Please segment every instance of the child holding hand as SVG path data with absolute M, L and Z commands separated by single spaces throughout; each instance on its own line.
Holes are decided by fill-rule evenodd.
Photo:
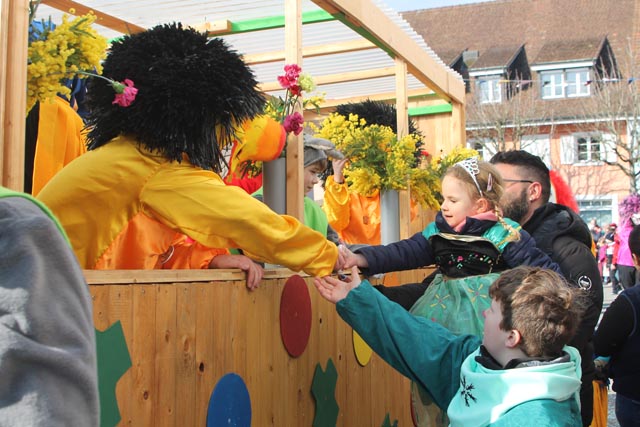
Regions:
M 352 268 L 352 280 L 347 282 L 329 276 L 314 279 L 314 284 L 322 297 L 336 304 L 337 312 L 387 363 L 427 391 L 439 407 L 446 409 L 452 427 L 464 426 L 575 427 L 582 425 L 579 403 L 580 375 L 580 357 L 577 350 L 566 345 L 576 331 L 581 313 L 578 291 L 570 287 L 559 274 L 549 270 L 522 266 L 503 272 L 489 288 L 490 306 L 484 312 L 483 338 L 470 334 L 456 335 L 434 322 L 411 314 L 376 291 L 367 280 L 361 282 L 356 268 Z
M 484 323 L 482 314 L 490 305 L 489 288 L 501 271 L 521 265 L 533 266 L 551 269 L 560 273 L 559 266 L 537 248 L 532 237 L 513 221 L 502 217 L 498 203 L 502 195 L 502 180 L 498 172 L 491 164 L 472 158 L 468 158 L 450 167 L 445 174 L 442 181 L 443 202 L 434 222 L 410 238 L 386 245 L 363 247 L 354 252 L 341 248 L 345 261 L 341 268 L 360 267 L 367 275 L 419 268 L 435 264 L 437 270 L 432 282 L 423 294 L 410 309 L 411 313 L 437 322 L 455 334 L 472 334 L 481 336 Z M 420 426 L 447 425 L 443 414 L 435 414 L 426 409 L 430 404 L 428 395 L 412 386 L 413 407 Z

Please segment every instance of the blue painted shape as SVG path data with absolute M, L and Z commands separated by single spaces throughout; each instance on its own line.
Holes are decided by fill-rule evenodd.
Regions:
M 214 389 L 210 398 L 208 409 L 206 427 L 213 427 L 232 426 L 235 427 L 251 427 L 251 405 L 249 393 L 243 380 L 240 376 L 234 373 L 228 373 L 219 380 Z

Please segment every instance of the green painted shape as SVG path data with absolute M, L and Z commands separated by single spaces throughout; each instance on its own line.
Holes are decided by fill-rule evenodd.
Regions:
M 451 104 L 443 104 L 431 106 L 418 107 L 408 108 L 408 116 L 414 116 L 429 115 L 445 113 L 451 113 L 453 109 Z
M 334 364 L 330 357 L 327 362 L 327 367 L 324 372 L 319 362 L 316 366 L 311 389 L 313 395 L 316 402 L 316 409 L 312 427 L 335 427 L 338 417 L 339 407 L 335 398 L 335 391 L 338 375 Z
M 285 27 L 285 19 L 284 15 L 277 15 L 279 16 L 274 16 L 248 20 L 231 22 L 231 30 L 227 32 L 217 33 L 215 35 L 225 35 L 258 31 L 259 31 Z M 319 11 L 304 12 L 302 15 L 302 25 L 310 24 L 335 20 L 334 16 L 323 10 L 317 10 Z
M 389 413 L 387 413 L 384 420 L 383 425 L 382 423 L 381 427 L 398 427 L 398 420 L 394 420 L 393 424 L 391 424 L 390 417 Z
M 347 19 L 343 13 L 335 13 L 334 17 L 348 27 L 358 34 L 372 43 L 382 50 L 386 52 L 391 58 L 395 59 L 396 56 L 393 51 L 383 44 L 367 30 L 361 27 L 356 26 Z
M 115 426 L 120 422 L 121 418 L 116 397 L 116 385 L 118 381 L 132 365 L 131 359 L 127 346 L 122 327 L 121 322 L 117 321 L 103 332 L 96 330 L 97 363 L 98 371 L 98 382 L 100 405 L 100 427 L 110 427 Z

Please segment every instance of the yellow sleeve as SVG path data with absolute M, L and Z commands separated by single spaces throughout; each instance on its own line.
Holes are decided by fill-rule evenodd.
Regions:
M 349 225 L 350 221 L 350 196 L 347 184 L 345 183 L 335 183 L 333 176 L 329 176 L 326 181 L 323 206 L 323 209 L 327 216 L 330 225 L 339 233 Z
M 314 276 L 330 275 L 337 259 L 337 247 L 319 233 L 304 225 L 294 218 L 286 215 L 278 215 L 267 206 L 249 195 L 243 189 L 233 186 L 227 186 L 217 174 L 196 168 L 183 161 L 180 165 L 172 162 L 152 176 L 145 186 L 141 195 L 142 208 L 146 214 L 172 228 L 178 230 L 205 246 L 215 248 L 241 248 L 246 255 L 256 260 L 285 266 L 294 271 L 303 271 Z

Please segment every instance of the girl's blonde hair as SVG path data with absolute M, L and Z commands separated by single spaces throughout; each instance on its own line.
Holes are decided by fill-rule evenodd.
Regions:
M 506 241 L 517 241 L 520 237 L 519 232 L 514 228 L 504 221 L 501 212 L 500 200 L 503 194 L 503 181 L 497 169 L 490 163 L 473 158 L 469 158 L 455 164 L 448 168 L 443 178 L 447 176 L 453 177 L 464 183 L 467 189 L 468 194 L 474 201 L 483 198 L 488 202 L 490 207 L 495 213 L 499 221 L 509 232 L 509 236 Z

